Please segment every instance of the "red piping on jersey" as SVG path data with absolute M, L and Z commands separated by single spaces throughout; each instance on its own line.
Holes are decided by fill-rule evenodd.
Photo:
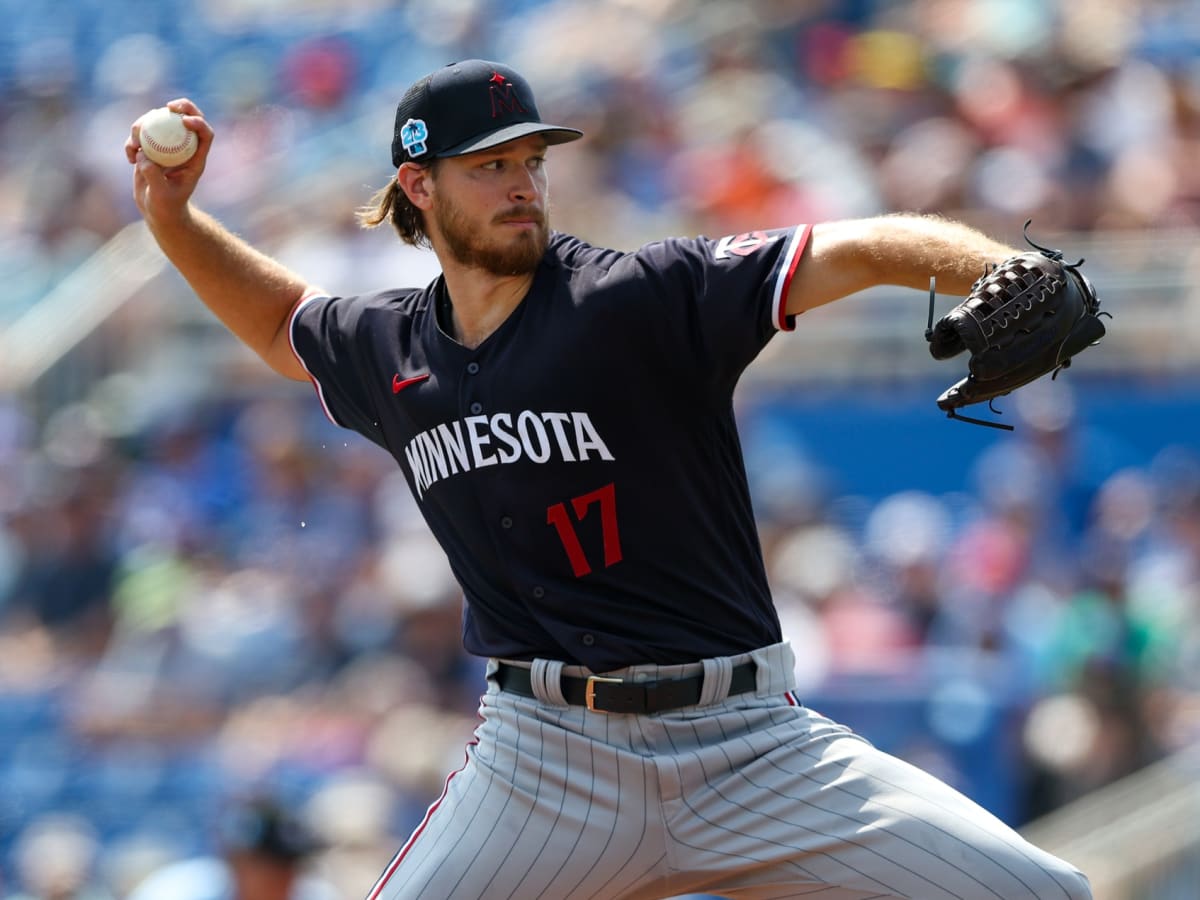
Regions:
M 784 263 L 786 270 L 780 274 L 773 299 L 776 329 L 783 331 L 794 331 L 794 321 L 789 323 L 786 310 L 788 290 L 812 229 L 811 225 L 799 226 L 788 250 Z
M 436 801 L 430 805 L 422 821 L 393 858 L 365 900 L 377 900 L 381 892 L 430 821 L 433 815 L 447 796 L 452 778 L 464 771 L 469 762 L 469 748 L 477 745 L 478 740 L 469 742 L 467 746 L 468 750 L 463 766 L 448 775 L 442 792 Z

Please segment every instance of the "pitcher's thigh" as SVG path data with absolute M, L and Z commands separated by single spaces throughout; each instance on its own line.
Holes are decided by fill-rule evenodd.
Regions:
M 672 820 L 672 836 L 692 848 L 691 861 L 705 869 L 725 867 L 728 876 L 709 883 L 708 890 L 739 899 L 798 896 L 821 885 L 842 887 L 839 897 L 885 897 L 1026 900 L 1033 897 L 1078 900 L 1091 897 L 1086 879 L 1071 866 L 1023 840 L 1013 829 L 943 782 L 838 727 L 820 727 L 746 762 L 688 797 L 691 817 Z
M 619 790 L 598 772 L 606 752 L 598 748 L 589 764 L 573 767 L 571 780 L 563 780 L 561 773 L 535 772 L 539 759 L 535 754 L 523 755 L 513 772 L 472 762 L 449 780 L 445 796 L 436 804 L 385 873 L 371 900 L 465 900 L 539 897 L 548 900 L 626 896 L 662 864 L 665 854 L 661 836 L 649 828 L 645 787 L 636 771 L 624 770 Z

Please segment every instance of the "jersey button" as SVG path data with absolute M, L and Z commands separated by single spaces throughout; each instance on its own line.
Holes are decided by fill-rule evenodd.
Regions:
M 505 529 L 510 529 L 513 525 L 513 520 L 510 516 L 505 516 L 500 519 L 501 527 Z
M 478 373 L 480 369 L 479 363 L 472 361 L 467 366 L 467 372 L 472 375 L 474 375 Z
M 477 402 L 473 402 L 470 407 L 470 412 L 477 415 L 481 413 L 483 408 L 481 403 Z
M 582 637 L 581 640 L 584 645 L 589 647 L 593 646 L 595 642 L 595 638 L 593 634 L 589 633 L 585 633 Z
M 539 599 L 544 597 L 545 593 L 544 587 L 540 586 L 535 586 L 532 590 L 532 594 L 534 597 Z

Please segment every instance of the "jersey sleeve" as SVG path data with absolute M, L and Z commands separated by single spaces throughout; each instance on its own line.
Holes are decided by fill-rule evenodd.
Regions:
M 714 239 L 705 237 L 672 239 L 644 246 L 638 254 L 643 273 L 647 273 L 665 307 L 663 326 L 678 339 L 692 342 L 699 362 L 718 375 L 735 379 L 778 331 L 792 331 L 795 317 L 786 313 L 787 293 L 809 237 L 811 226 L 801 225 L 791 228 L 751 232 Z
M 360 325 L 363 307 L 355 298 L 334 298 L 326 295 L 312 294 L 301 299 L 292 313 L 289 334 L 292 350 L 312 381 L 327 417 L 338 426 L 356 431 L 381 446 L 386 446 L 372 398 L 366 388 L 370 381 L 362 367 L 368 362 L 362 353 L 355 353 L 355 335 Z

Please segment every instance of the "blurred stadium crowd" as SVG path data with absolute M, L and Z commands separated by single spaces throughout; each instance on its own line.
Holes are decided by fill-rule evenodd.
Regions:
M 219 138 L 198 201 L 314 281 L 343 292 L 424 282 L 436 272 L 430 257 L 354 227 L 352 210 L 391 175 L 388 152 L 395 99 L 414 78 L 457 57 L 503 58 L 531 78 L 545 117 L 580 125 L 587 139 L 550 157 L 557 226 L 623 248 L 670 233 L 720 234 L 892 210 L 940 211 L 1015 240 L 1026 217 L 1048 231 L 1169 230 L 1200 224 L 1200 9 L 1190 2 L 1114 0 L 427 0 L 421 4 L 370 0 L 0 1 L 0 325 L 11 322 L 136 216 L 121 147 L 133 118 L 174 96 L 191 95 L 213 120 Z M 347 896 L 361 895 L 437 793 L 471 733 L 483 667 L 460 651 L 460 597 L 390 458 L 326 422 L 311 394 L 238 357 L 157 385 L 137 378 L 137 357 L 170 340 L 153 312 L 102 337 L 85 380 L 104 381 L 108 393 L 58 408 L 0 394 L 0 897 L 120 900 L 155 866 L 214 847 L 209 825 L 230 796 L 267 787 L 317 825 L 322 871 Z M 803 692 L 883 745 L 934 769 L 1017 825 L 1200 738 L 1200 454 L 1185 442 L 1119 462 L 1089 455 L 1067 385 L 1021 397 L 1019 434 L 984 446 L 965 489 L 946 495 L 930 484 L 871 499 L 840 497 L 798 458 L 781 477 L 752 431 L 746 438 L 768 561 L 785 627 L 799 651 Z M 181 284 L 164 277 L 152 289 L 164 306 L 197 305 Z

